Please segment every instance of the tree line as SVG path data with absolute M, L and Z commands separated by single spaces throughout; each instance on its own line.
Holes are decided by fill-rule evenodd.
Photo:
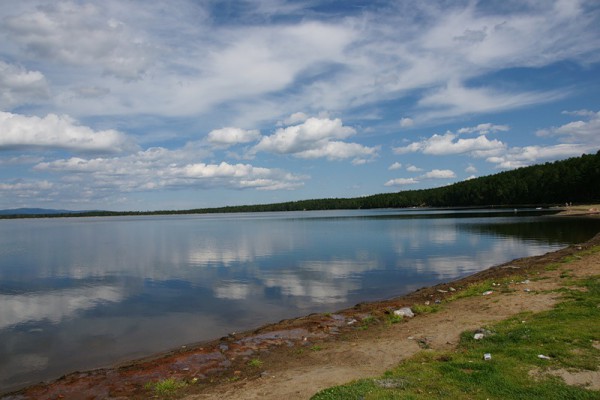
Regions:
M 7 215 L 0 218 L 105 216 L 220 213 L 285 211 L 387 208 L 428 207 L 454 207 L 548 205 L 563 205 L 567 203 L 593 203 L 600 202 L 600 150 L 598 153 L 525 167 L 456 183 L 443 187 L 378 194 L 354 198 L 325 198 L 266 204 L 217 207 L 182 210 L 134 211 L 125 212 L 99 211 L 44 215 Z

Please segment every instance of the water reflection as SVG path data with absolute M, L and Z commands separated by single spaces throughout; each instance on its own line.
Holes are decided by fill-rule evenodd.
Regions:
M 54 290 L 48 292 L 14 295 L 0 294 L 0 329 L 27 322 L 44 321 L 55 324 L 65 319 L 74 317 L 79 312 L 93 308 L 105 302 L 119 302 L 123 300 L 124 296 L 122 288 L 107 286 L 94 287 Z
M 361 302 L 395 296 L 423 286 L 459 277 L 514 258 L 543 253 L 568 243 L 584 241 L 599 230 L 599 221 L 514 216 L 495 210 L 489 213 L 433 211 L 428 214 L 385 210 L 361 211 L 162 217 L 106 218 L 0 221 L 0 391 L 43 380 L 78 369 L 92 368 L 253 327 L 261 324 L 312 312 L 332 311 Z

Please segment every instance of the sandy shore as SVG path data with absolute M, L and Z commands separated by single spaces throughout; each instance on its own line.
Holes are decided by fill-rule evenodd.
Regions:
M 112 368 L 70 374 L 53 382 L 36 385 L 2 397 L 6 399 L 61 399 L 151 398 L 152 394 L 146 384 L 170 377 L 187 384 L 170 398 L 200 399 L 307 399 L 321 389 L 359 378 L 378 375 L 425 348 L 448 349 L 455 346 L 462 331 L 481 327 L 523 311 L 539 311 L 551 308 L 557 300 L 557 293 L 547 293 L 565 283 L 561 278 L 562 268 L 547 270 L 549 264 L 556 263 L 570 255 L 575 255 L 575 261 L 564 265 L 574 277 L 600 275 L 600 253 L 580 257 L 576 254 L 600 243 L 600 234 L 586 243 L 572 246 L 540 256 L 521 259 L 500 265 L 459 280 L 419 290 L 405 296 L 380 302 L 360 304 L 334 314 L 316 314 L 268 325 L 255 330 L 231 335 L 212 342 L 183 347 L 176 351 Z M 451 297 L 472 285 L 489 279 L 510 282 L 487 296 L 478 295 L 450 301 Z M 421 314 L 400 323 L 386 323 L 394 310 L 404 306 L 435 305 L 437 300 L 439 312 Z

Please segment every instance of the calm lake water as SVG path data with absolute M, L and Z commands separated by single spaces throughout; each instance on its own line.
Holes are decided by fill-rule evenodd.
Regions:
M 0 393 L 73 371 L 95 368 L 247 329 L 266 323 L 314 312 L 335 311 L 361 302 L 398 296 L 421 287 L 460 277 L 515 258 L 540 254 L 591 238 L 600 228 L 600 220 L 547 217 L 536 211 L 527 212 L 415 210 L 345 211 L 48 219 L 0 220 Z

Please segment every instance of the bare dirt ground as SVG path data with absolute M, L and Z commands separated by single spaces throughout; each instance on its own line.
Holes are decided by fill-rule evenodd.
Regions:
M 69 374 L 53 382 L 39 384 L 1 397 L 4 399 L 99 399 L 152 398 L 152 393 L 145 384 L 170 377 L 184 382 L 188 385 L 170 397 L 189 400 L 210 399 L 308 399 L 319 390 L 360 378 L 376 376 L 426 347 L 436 349 L 452 349 L 457 343 L 461 332 L 475 329 L 524 311 L 539 311 L 551 308 L 559 300 L 558 294 L 547 292 L 565 285 L 564 273 L 574 277 L 600 275 L 600 253 L 580 257 L 576 254 L 600 243 L 599 234 L 590 241 L 540 256 L 521 259 L 497 266 L 457 281 L 422 289 L 402 297 L 374 303 L 362 303 L 334 314 L 315 314 L 262 327 L 257 330 L 235 334 L 207 343 L 203 343 L 112 368 Z M 385 323 L 390 313 L 401 307 L 427 303 L 433 306 L 437 300 L 442 302 L 440 312 L 422 314 L 397 324 Z M 500 282 L 508 280 L 508 286 L 500 286 L 487 296 L 478 295 L 451 301 L 443 301 L 474 284 L 489 279 Z M 546 267 L 573 255 L 576 260 L 550 271 Z M 598 380 L 596 376 L 584 378 Z

